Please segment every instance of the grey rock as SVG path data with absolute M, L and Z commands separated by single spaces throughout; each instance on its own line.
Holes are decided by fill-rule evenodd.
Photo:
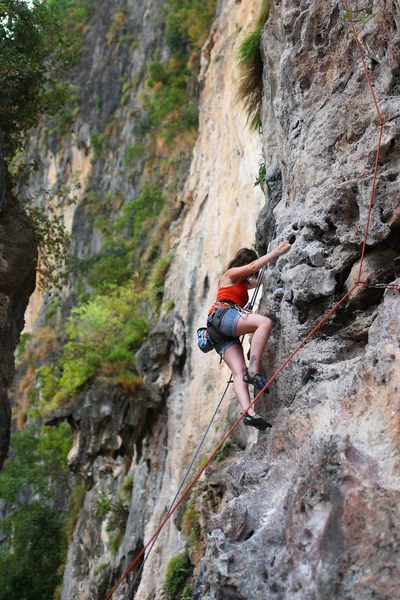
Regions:
M 332 294 L 336 285 L 336 280 L 332 271 L 319 267 L 312 267 L 303 264 L 295 266 L 294 268 L 283 271 L 281 276 L 283 281 L 289 285 L 293 295 L 293 301 L 296 303 L 307 303 L 322 296 L 328 296 Z
M 266 173 L 266 203 L 257 220 L 256 227 L 256 233 L 255 246 L 260 255 L 265 253 L 269 244 L 273 239 L 276 223 L 273 211 L 282 198 L 282 175 L 279 166 L 275 163 L 267 168 Z

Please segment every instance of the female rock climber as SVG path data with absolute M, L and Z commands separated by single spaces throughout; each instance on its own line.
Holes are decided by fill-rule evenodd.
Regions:
M 246 313 L 244 308 L 248 301 L 248 290 L 257 286 L 258 271 L 265 265 L 273 261 L 291 247 L 289 241 L 283 241 L 274 250 L 259 258 L 254 250 L 243 248 L 239 250 L 220 280 L 218 286 L 217 300 L 210 309 L 207 322 L 207 328 L 215 349 L 220 355 L 232 372 L 234 390 L 237 398 L 243 409 L 247 410 L 251 402 L 248 389 L 248 384 L 252 384 L 257 390 L 262 390 L 267 384 L 259 372 L 261 357 L 271 332 L 273 322 L 267 317 L 257 314 Z M 271 425 L 251 407 L 243 419 L 245 425 L 255 427 L 263 431 Z M 239 337 L 249 333 L 253 334 L 251 343 L 249 368 L 247 369 Z

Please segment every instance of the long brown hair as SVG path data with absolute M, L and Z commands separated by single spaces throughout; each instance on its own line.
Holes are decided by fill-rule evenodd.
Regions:
M 257 253 L 253 250 L 248 248 L 242 248 L 238 250 L 235 256 L 231 261 L 228 266 L 228 270 L 235 267 L 240 267 L 249 264 L 257 259 L 258 257 Z M 258 275 L 258 273 L 255 273 L 250 276 L 254 277 Z

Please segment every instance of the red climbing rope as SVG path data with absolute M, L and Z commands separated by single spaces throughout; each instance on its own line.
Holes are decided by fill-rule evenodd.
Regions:
M 381 115 L 370 78 L 368 72 L 356 29 L 353 22 L 347 1 L 343 0 L 346 11 L 354 36 L 364 69 L 368 84 L 379 119 L 379 133 L 376 157 L 367 218 L 363 244 L 357 281 L 353 286 L 333 307 L 320 321 L 284 362 L 268 381 L 262 391 L 258 393 L 244 414 L 253 406 L 264 392 L 299 351 L 326 321 L 351 294 L 359 285 L 371 285 L 360 280 L 365 253 L 371 216 L 375 194 L 383 127 L 389 120 L 383 121 Z M 198 472 L 185 490 L 182 495 L 161 523 L 156 531 L 139 554 L 124 572 L 107 596 L 104 600 L 110 600 L 117 588 L 133 569 L 153 541 L 159 534 L 162 529 L 183 501 L 217 453 L 243 418 L 243 413 L 236 421 L 218 445 L 206 462 Z M 393 284 L 374 284 L 378 287 L 400 290 L 400 286 Z

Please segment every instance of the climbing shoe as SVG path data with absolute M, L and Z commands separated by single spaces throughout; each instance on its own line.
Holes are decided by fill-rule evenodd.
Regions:
M 272 425 L 264 419 L 261 415 L 257 414 L 254 416 L 247 414 L 243 417 L 243 421 L 244 425 L 249 426 L 255 427 L 259 430 L 264 431 L 268 428 L 272 428 Z
M 250 374 L 247 368 L 246 367 L 245 372 L 245 373 L 243 377 L 243 381 L 248 384 L 252 384 L 258 391 L 261 391 L 266 386 L 266 382 L 262 376 L 258 373 L 252 376 Z M 264 393 L 269 394 L 270 392 L 269 388 L 265 388 Z

